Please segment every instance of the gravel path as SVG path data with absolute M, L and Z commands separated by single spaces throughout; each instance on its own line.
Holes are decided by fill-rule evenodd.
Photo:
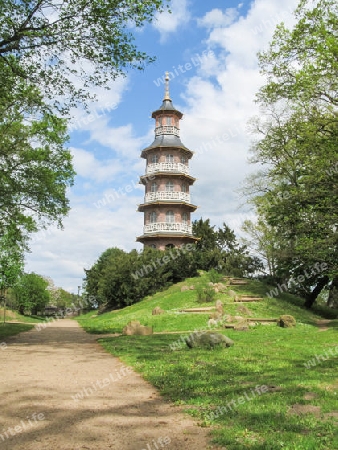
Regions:
M 40 332 L 34 329 L 8 339 L 6 348 L 0 351 L 0 450 L 106 450 L 110 449 L 127 450 L 186 450 L 203 450 L 214 447 L 208 445 L 208 430 L 200 427 L 177 407 L 163 400 L 153 387 L 118 359 L 105 352 L 96 341 L 97 337 L 85 333 L 74 320 L 64 319 L 50 324 Z

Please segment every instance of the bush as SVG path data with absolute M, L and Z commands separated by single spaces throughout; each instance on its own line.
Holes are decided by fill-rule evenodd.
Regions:
M 218 272 L 214 269 L 211 269 L 208 273 L 209 278 L 210 282 L 217 283 L 221 281 L 223 275 Z
M 196 290 L 197 294 L 197 301 L 200 303 L 208 302 L 212 302 L 215 299 L 216 293 L 213 287 L 212 286 L 208 286 L 204 288 L 203 288 L 199 286 Z

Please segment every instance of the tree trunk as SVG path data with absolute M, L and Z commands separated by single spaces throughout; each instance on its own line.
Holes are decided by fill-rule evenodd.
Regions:
M 335 276 L 332 281 L 329 292 L 329 295 L 327 303 L 328 308 L 329 307 L 336 307 L 338 303 L 338 276 Z
M 318 279 L 317 284 L 311 293 L 306 297 L 306 302 L 305 300 L 304 306 L 309 309 L 312 307 L 318 296 L 322 290 L 330 280 L 328 276 L 327 275 Z

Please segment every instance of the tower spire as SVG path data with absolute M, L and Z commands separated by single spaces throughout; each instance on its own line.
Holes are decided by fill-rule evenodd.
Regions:
M 165 93 L 164 100 L 170 100 L 169 87 L 169 73 L 168 70 L 165 74 Z

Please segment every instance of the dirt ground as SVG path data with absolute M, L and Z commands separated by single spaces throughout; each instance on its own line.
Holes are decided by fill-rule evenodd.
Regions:
M 6 342 L 8 347 L 0 349 L 0 450 L 83 450 L 106 450 L 110 449 L 129 450 L 174 450 L 220 448 L 209 445 L 208 429 L 199 427 L 194 421 L 177 407 L 165 401 L 152 386 L 119 360 L 106 352 L 96 341 L 97 337 L 84 332 L 74 320 L 63 319 L 50 324 L 42 331 L 32 330 L 10 338 Z

